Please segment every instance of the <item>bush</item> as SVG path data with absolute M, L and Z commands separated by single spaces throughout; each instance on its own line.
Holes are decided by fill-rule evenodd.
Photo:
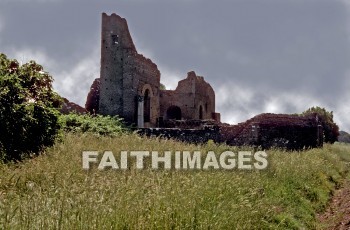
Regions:
M 98 115 L 92 116 L 94 115 L 81 115 L 73 113 L 66 115 L 60 115 L 60 121 L 63 131 L 68 132 L 82 133 L 86 132 L 93 133 L 99 135 L 117 136 L 127 130 L 122 121 L 122 119 L 116 116 L 115 117 Z
M 323 127 L 324 135 L 324 142 L 333 144 L 334 142 L 338 140 L 339 133 L 339 129 L 338 125 L 334 122 L 333 117 L 333 111 L 329 112 L 324 108 L 318 107 L 313 107 L 303 112 L 303 115 L 316 114 Z
M 0 54 L 0 153 L 0 159 L 7 161 L 12 160 L 20 160 L 24 155 L 33 154 L 38 154 L 47 146 L 53 145 L 57 136 L 60 127 L 58 121 L 58 112 L 54 107 L 58 105 L 60 101 L 58 96 L 52 89 L 52 77 L 47 73 L 43 71 L 43 67 L 32 61 L 21 66 L 16 60 L 10 60 L 4 54 Z

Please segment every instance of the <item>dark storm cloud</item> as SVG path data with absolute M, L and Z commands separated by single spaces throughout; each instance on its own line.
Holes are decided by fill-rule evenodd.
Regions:
M 137 49 L 153 60 L 162 72 L 162 81 L 174 88 L 178 79 L 184 78 L 189 70 L 194 70 L 212 84 L 216 92 L 217 100 L 217 110 L 222 113 L 223 120 L 229 122 L 238 122 L 262 112 L 289 113 L 301 112 L 311 106 L 320 105 L 334 111 L 337 121 L 345 129 L 350 130 L 349 109 L 343 105 L 350 101 L 348 69 L 350 56 L 348 29 L 349 11 L 345 1 L 325 0 L 236 0 L 232 1 L 186 0 L 178 1 L 150 0 L 117 1 L 67 0 L 0 0 L 0 52 L 5 52 L 10 57 L 26 60 L 33 58 L 42 63 L 55 78 L 55 87 L 63 96 L 84 105 L 87 92 L 93 79 L 99 75 L 100 22 L 101 12 L 116 13 L 127 19 Z

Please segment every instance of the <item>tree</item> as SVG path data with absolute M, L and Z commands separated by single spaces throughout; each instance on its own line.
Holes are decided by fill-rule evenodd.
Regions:
M 166 86 L 164 84 L 160 83 L 160 88 L 158 89 L 162 90 L 166 90 Z
M 8 59 L 5 54 L 0 53 L 0 158 L 6 161 L 13 160 L 20 160 L 24 155 L 33 154 L 38 154 L 47 146 L 53 145 L 58 133 L 60 127 L 58 121 L 59 113 L 57 109 L 60 104 L 60 98 L 52 89 L 52 77 L 46 72 L 44 72 L 42 66 L 32 61 L 23 65 L 19 65 L 18 61 Z
M 339 132 L 339 128 L 337 124 L 333 121 L 333 111 L 329 112 L 324 108 L 318 107 L 313 107 L 303 112 L 303 115 L 316 114 L 323 127 L 324 133 L 324 141 L 328 143 L 333 143 L 338 140 Z

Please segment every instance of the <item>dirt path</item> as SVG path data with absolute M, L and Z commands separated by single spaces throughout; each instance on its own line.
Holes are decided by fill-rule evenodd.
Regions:
M 350 230 L 350 180 L 347 180 L 340 189 L 336 191 L 333 197 L 329 207 L 327 208 L 326 212 L 318 216 L 319 221 L 324 227 L 324 229 Z

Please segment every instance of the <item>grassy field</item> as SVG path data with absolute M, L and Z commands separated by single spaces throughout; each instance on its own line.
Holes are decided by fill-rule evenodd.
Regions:
M 169 140 L 142 138 L 132 134 L 124 134 L 118 137 L 100 137 L 90 134 L 66 134 L 62 141 L 46 151 L 44 155 L 16 164 L 0 164 L 0 229 L 234 229 L 320 229 L 315 217 L 316 213 L 324 210 L 332 193 L 348 174 L 350 155 L 350 145 L 327 145 L 322 149 L 314 149 L 301 152 L 285 152 L 281 150 L 267 150 L 269 166 L 263 171 L 188 170 L 137 170 L 133 168 L 125 171 L 110 170 L 100 171 L 96 169 L 83 170 L 81 156 L 83 150 L 111 150 L 116 154 L 123 150 L 154 150 L 163 151 L 170 150 L 209 151 L 222 152 L 226 150 L 238 151 L 237 148 L 210 143 L 200 146 L 185 144 Z

